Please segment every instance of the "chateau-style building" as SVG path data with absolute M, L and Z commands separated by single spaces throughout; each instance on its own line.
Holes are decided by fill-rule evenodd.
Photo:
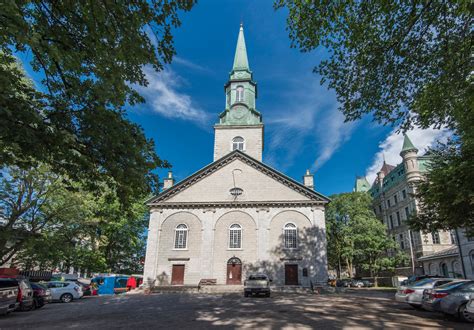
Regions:
M 197 285 L 203 280 L 214 281 L 218 284 L 229 285 L 241 284 L 249 272 L 265 272 L 272 278 L 275 285 L 309 286 L 323 284 L 327 282 L 327 269 L 325 223 L 325 206 L 330 200 L 314 190 L 313 176 L 307 171 L 303 185 L 262 162 L 264 143 L 264 126 L 261 113 L 256 109 L 257 86 L 249 67 L 243 29 L 241 25 L 232 70 L 228 81 L 225 85 L 225 108 L 215 126 L 214 161 L 175 185 L 171 172 L 164 182 L 164 190 L 157 196 L 149 200 L 150 217 L 144 275 L 145 285 L 152 286 L 175 285 Z
M 406 222 L 409 217 L 419 211 L 418 201 L 415 196 L 416 183 L 422 180 L 427 170 L 430 159 L 429 155 L 418 156 L 418 150 L 406 134 L 400 154 L 402 162 L 395 166 L 388 164 L 384 162 L 374 182 L 371 186 L 364 176 L 356 178 L 354 191 L 366 191 L 373 197 L 373 205 L 375 213 L 387 227 L 388 235 L 392 236 L 398 243 L 401 250 L 405 251 L 412 261 L 412 270 L 418 273 L 459 277 L 462 273 L 461 263 L 457 260 L 435 260 L 435 257 L 446 253 L 451 255 L 456 248 L 455 232 L 445 231 L 437 231 L 430 233 L 410 230 Z

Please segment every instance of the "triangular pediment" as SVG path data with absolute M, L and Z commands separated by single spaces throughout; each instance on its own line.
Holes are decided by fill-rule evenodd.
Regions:
M 259 203 L 272 202 L 276 203 L 307 202 L 327 203 L 330 199 L 322 195 L 264 164 L 241 152 L 236 150 L 209 165 L 153 198 L 146 203 L 151 206 L 159 204 L 185 204 L 226 203 Z M 237 195 L 231 193 L 231 188 L 241 188 L 241 194 Z

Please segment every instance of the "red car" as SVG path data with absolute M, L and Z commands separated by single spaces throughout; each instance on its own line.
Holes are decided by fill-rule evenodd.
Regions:
M 51 301 L 51 291 L 46 287 L 40 284 L 36 283 L 31 283 L 31 286 L 34 292 L 34 301 L 33 299 L 34 308 L 39 308 L 43 307 L 46 303 L 50 303 Z

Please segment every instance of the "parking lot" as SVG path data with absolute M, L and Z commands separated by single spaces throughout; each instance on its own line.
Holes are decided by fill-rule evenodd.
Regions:
M 237 294 L 206 295 L 202 294 L 160 294 L 144 295 L 140 294 L 96 297 L 86 297 L 68 304 L 62 303 L 50 304 L 41 309 L 30 312 L 16 312 L 4 317 L 0 317 L 0 329 L 21 328 L 137 328 L 208 328 L 212 327 L 229 328 L 348 328 L 398 328 L 409 329 L 424 328 L 473 329 L 472 325 L 447 319 L 439 314 L 414 310 L 410 306 L 393 301 L 393 292 L 388 292 L 373 290 L 351 290 L 342 294 L 308 295 L 294 294 L 275 294 L 270 298 L 246 298 Z

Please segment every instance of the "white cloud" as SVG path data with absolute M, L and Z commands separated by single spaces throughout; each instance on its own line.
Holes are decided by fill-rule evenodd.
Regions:
M 141 86 L 134 86 L 140 94 L 144 96 L 149 107 L 155 112 L 169 118 L 174 118 L 191 121 L 199 125 L 205 125 L 210 117 L 208 113 L 203 110 L 192 100 L 191 96 L 177 90 L 183 85 L 184 80 L 172 70 L 168 68 L 160 72 L 157 72 L 147 66 L 144 70 L 147 79 L 149 83 L 147 87 Z
M 344 123 L 344 116 L 338 109 L 338 104 L 334 93 L 318 83 L 318 77 L 312 76 L 307 80 L 301 79 L 285 97 L 290 105 L 281 109 L 276 109 L 271 112 L 272 117 L 266 122 L 275 127 L 271 136 L 266 161 L 283 170 L 291 166 L 297 156 L 305 152 L 314 152 L 314 160 L 312 164 L 307 164 L 311 171 L 315 171 L 328 161 L 344 142 L 350 138 L 356 123 Z M 284 159 L 276 158 L 276 149 L 281 149 L 285 151 Z M 288 107 L 294 107 L 294 100 L 298 100 L 297 111 L 289 112 Z M 300 89 L 300 84 L 306 87 Z M 313 81 L 308 84 L 308 80 Z
M 373 162 L 366 171 L 366 177 L 371 184 L 375 180 L 377 172 L 379 171 L 383 163 L 384 156 L 386 162 L 391 165 L 398 165 L 402 160 L 400 154 L 403 144 L 404 137 L 402 133 L 398 133 L 395 128 L 386 138 L 386 139 L 379 144 L 380 151 L 375 154 Z M 444 141 L 449 136 L 450 132 L 446 129 L 437 130 L 432 128 L 426 129 L 416 128 L 406 133 L 412 142 L 419 151 L 419 154 L 423 154 L 427 148 L 435 145 L 437 141 Z
M 195 71 L 199 71 L 200 72 L 209 74 L 212 73 L 209 69 L 205 67 L 188 60 L 174 55 L 172 64 L 177 64 L 186 67 Z

